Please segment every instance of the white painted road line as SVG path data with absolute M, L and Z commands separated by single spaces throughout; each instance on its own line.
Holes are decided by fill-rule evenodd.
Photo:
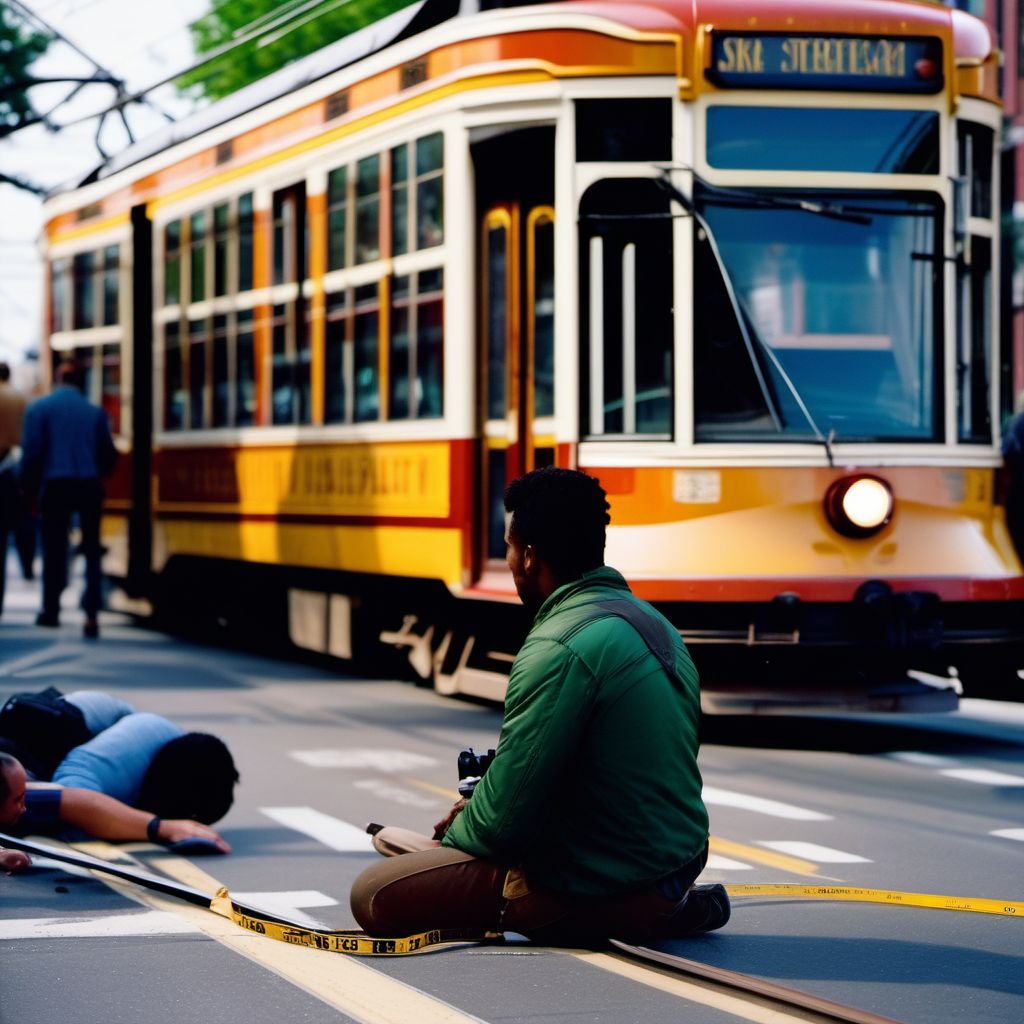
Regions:
M 324 923 L 313 917 L 302 912 L 302 908 L 337 906 L 339 901 L 317 890 L 299 890 L 295 891 L 261 892 L 231 892 L 232 900 L 269 912 L 271 915 L 290 919 L 308 927 L 321 928 L 325 927 Z
M 746 794 L 705 786 L 703 790 L 703 799 L 706 804 L 734 807 L 788 820 L 821 821 L 832 820 L 832 816 L 781 802 Z
M 281 824 L 311 837 L 340 852 L 371 852 L 373 848 L 370 836 L 361 828 L 308 807 L 270 807 L 260 809 L 262 813 Z
M 105 937 L 121 937 L 155 935 L 194 934 L 201 932 L 199 928 L 172 913 L 156 910 L 106 915 L 100 917 L 73 917 L 67 915 L 55 918 L 25 918 L 0 921 L 0 940 Z
M 951 758 L 920 752 L 910 751 L 895 751 L 884 755 L 888 758 L 906 763 L 927 767 L 941 768 L 954 765 L 958 762 Z
M 751 870 L 752 866 L 715 853 L 709 853 L 708 859 L 706 865 L 706 870 Z
M 1011 828 L 1007 829 L 995 830 L 989 833 L 990 835 L 1013 840 L 1024 841 L 1024 828 Z
M 986 769 L 962 768 L 964 769 L 945 769 L 940 772 L 941 775 L 979 784 L 1000 787 L 1024 787 L 1024 777 Z
M 411 771 L 436 765 L 438 761 L 431 757 L 403 750 L 383 749 L 351 748 L 347 749 L 320 749 L 293 751 L 288 753 L 291 758 L 310 767 L 328 769 L 359 769 L 377 771 L 386 773 Z
M 757 840 L 758 845 L 793 856 L 799 857 L 819 863 L 872 863 L 869 859 L 861 856 L 810 842 L 796 841 L 763 841 Z

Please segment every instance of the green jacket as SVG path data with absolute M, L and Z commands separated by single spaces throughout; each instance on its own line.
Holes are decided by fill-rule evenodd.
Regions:
M 556 590 L 543 604 L 511 670 L 497 755 L 464 810 L 455 820 L 442 844 L 500 863 L 523 866 L 528 879 L 539 886 L 577 895 L 605 895 L 640 888 L 684 866 L 708 841 L 708 816 L 701 798 L 702 780 L 697 766 L 699 691 L 698 674 L 677 631 L 651 606 L 633 597 L 623 577 L 615 569 L 599 568 Z M 595 602 L 626 599 L 656 618 L 671 638 L 680 685 L 670 679 L 635 628 L 618 614 L 593 619 Z

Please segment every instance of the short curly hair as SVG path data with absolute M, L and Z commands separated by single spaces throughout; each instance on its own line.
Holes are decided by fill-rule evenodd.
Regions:
M 218 738 L 207 734 L 192 732 L 166 743 L 155 755 L 147 770 L 138 801 L 139 807 L 162 818 L 173 819 L 192 819 L 209 825 L 223 817 L 232 805 L 235 785 L 240 778 L 227 745 Z
M 568 581 L 603 565 L 607 525 L 610 521 L 606 493 L 596 478 L 578 471 L 555 467 L 546 467 L 528 473 L 514 480 L 505 491 L 505 510 L 511 514 L 509 529 L 522 542 L 533 546 L 559 579 Z

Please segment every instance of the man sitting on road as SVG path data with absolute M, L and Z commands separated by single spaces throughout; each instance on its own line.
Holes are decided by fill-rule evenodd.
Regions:
M 52 687 L 37 694 L 15 694 L 0 711 L 0 748 L 20 759 L 33 782 L 51 781 L 67 789 L 91 791 L 170 820 L 192 819 L 209 825 L 223 817 L 231 807 L 238 774 L 229 750 L 220 739 L 203 733 L 188 733 L 161 715 L 137 712 L 122 699 L 97 691 L 75 691 L 65 697 Z
M 353 886 L 350 903 L 357 922 L 372 936 L 402 936 L 441 927 L 517 932 L 551 944 L 593 944 L 612 937 L 637 942 L 711 931 L 725 924 L 731 911 L 724 886 L 693 886 L 708 854 L 708 819 L 697 762 L 699 703 L 698 675 L 677 631 L 651 606 L 633 597 L 621 574 L 604 566 L 605 527 L 609 520 L 605 493 L 595 479 L 574 471 L 546 467 L 513 481 L 506 493 L 508 561 L 520 599 L 536 613 L 532 628 L 511 670 L 497 753 L 469 800 L 457 803 L 434 835 L 406 845 L 409 851 L 364 870 Z
M 29 782 L 25 770 L 19 761 L 8 753 L 0 752 L 0 829 L 21 834 L 68 835 L 76 838 L 81 834 L 110 841 L 149 840 L 186 852 L 186 844 L 201 841 L 204 852 L 230 853 L 230 846 L 215 830 L 194 820 L 165 820 L 147 810 L 132 808 L 103 793 L 43 783 Z M 0 856 L 0 866 L 9 871 L 28 866 L 29 858 L 19 851 L 4 850 Z

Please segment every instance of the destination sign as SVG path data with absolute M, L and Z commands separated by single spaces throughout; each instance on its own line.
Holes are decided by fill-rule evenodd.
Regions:
M 707 72 L 709 80 L 726 87 L 812 89 L 933 93 L 940 91 L 943 85 L 942 43 L 939 39 L 728 33 L 712 33 L 711 64 Z

